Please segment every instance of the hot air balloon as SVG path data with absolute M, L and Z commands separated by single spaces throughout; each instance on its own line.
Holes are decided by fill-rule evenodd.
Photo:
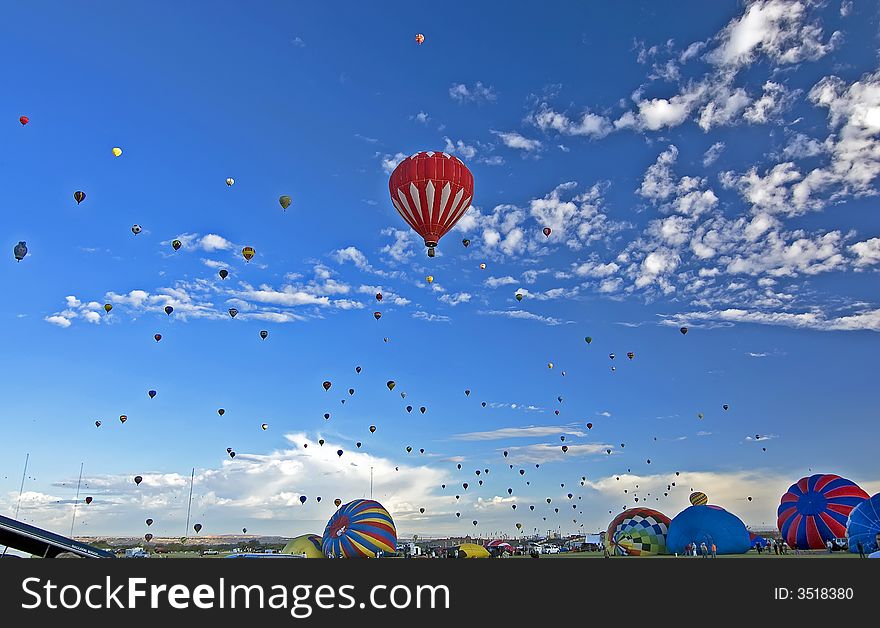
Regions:
M 389 391 L 393 391 L 394 388 L 396 384 L 394 380 L 388 380 L 390 381 L 386 382 L 386 386 L 388 387 Z
M 13 250 L 15 259 L 20 262 L 27 254 L 28 250 L 25 241 L 19 241 L 17 245 L 16 244 Z
M 396 553 L 397 537 L 394 522 L 387 510 L 379 503 L 372 500 L 358 499 L 341 506 L 333 515 L 328 522 L 322 538 L 322 547 L 324 554 L 338 558 L 375 558 L 379 552 L 388 553 Z
M 154 338 L 156 342 L 158 342 L 162 339 L 162 335 L 157 333 L 158 334 L 154 334 Z
M 148 533 L 144 535 L 144 538 L 147 543 L 149 543 L 153 539 L 153 535 L 149 533 Z
M 151 526 L 153 523 L 154 522 L 152 518 L 147 518 L 145 521 L 145 522 L 147 526 Z
M 686 327 L 682 327 L 678 330 L 680 331 L 682 335 L 686 335 L 688 331 L 688 328 Z
M 142 476 L 138 475 L 134 477 L 134 481 L 136 485 L 139 485 L 143 480 Z
M 95 421 L 95 425 L 98 429 L 101 425 L 103 423 L 99 420 L 96 420 L 98 421 Z
M 24 126 L 28 124 L 29 122 L 29 117 L 27 116 L 21 116 L 19 119 L 21 125 Z
M 591 344 L 592 340 L 593 340 L 592 337 L 588 336 L 586 338 L 585 336 L 585 341 L 587 344 Z
M 300 555 L 306 558 L 313 558 L 317 559 L 326 558 L 321 547 L 322 540 L 320 536 L 313 534 L 306 534 L 294 538 L 289 541 L 282 550 L 281 553 L 285 555 Z
M 107 314 L 108 313 L 112 310 L 113 307 L 112 304 L 108 303 L 103 306 L 103 308 Z
M 157 391 L 153 390 L 149 390 L 148 393 L 148 395 L 151 399 L 155 397 L 157 393 Z
M 411 446 L 407 446 L 406 449 L 407 453 L 411 453 L 412 449 L 412 447 Z
M 422 45 L 425 40 L 425 36 L 421 33 L 417 33 L 415 36 L 415 40 L 418 45 Z
M 229 274 L 228 270 L 224 269 L 221 269 L 218 273 L 222 280 L 227 278 Z
M 74 198 L 77 204 L 80 204 L 86 198 L 86 194 L 82 191 L 76 191 L 74 194 Z
M 268 331 L 264 330 L 262 330 L 259 332 L 260 338 L 264 340 L 269 336 Z
M 409 405 L 407 407 L 406 405 L 406 410 L 409 414 L 412 411 L 413 407 Z
M 861 551 L 866 554 L 878 551 L 880 538 L 880 492 L 870 498 L 863 501 L 853 508 L 848 517 L 846 531 L 850 552 L 855 553 L 859 552 L 858 544 L 861 543 Z
M 193 527 L 194 531 L 198 534 L 201 530 L 203 526 L 201 525 L 203 524 L 195 523 Z
M 331 416 L 329 413 L 325 413 L 323 416 L 325 420 L 329 420 Z
M 220 416 L 223 416 L 225 413 L 225 409 L 221 408 L 217 410 L 217 411 Z
M 707 505 L 708 501 L 708 498 L 706 494 L 699 491 L 697 491 L 690 494 L 689 499 L 690 503 L 695 506 Z
M 606 539 L 615 554 L 636 556 L 645 555 L 667 554 L 666 541 L 670 519 L 662 513 L 648 508 L 635 508 L 626 510 L 613 519 L 606 534 Z
M 400 215 L 424 240 L 429 256 L 433 257 L 435 248 L 442 236 L 454 226 L 470 206 L 473 197 L 474 185 L 473 175 L 459 158 L 443 152 L 429 151 L 416 153 L 400 162 L 391 175 L 389 181 L 389 190 L 392 202 Z
M 698 418 L 702 420 L 704 418 L 704 414 L 702 413 L 698 413 Z
M 268 424 L 266 423 L 262 423 L 261 425 L 261 429 L 264 431 L 266 431 L 268 428 Z
M 381 312 L 377 311 L 376 310 L 373 314 L 374 318 L 378 321 L 381 317 L 382 316 Z
M 324 442 L 325 443 L 324 439 L 319 439 L 318 442 L 320 446 L 323 446 Z
M 487 267 L 488 266 L 484 263 L 481 263 L 479 266 L 479 267 L 481 270 L 485 270 Z
M 521 293 L 517 292 L 515 295 L 515 298 L 519 301 L 521 302 L 523 298 L 523 296 Z
M 790 546 L 802 549 L 824 549 L 827 541 L 845 536 L 847 519 L 853 509 L 869 498 L 868 494 L 852 481 L 833 474 L 815 474 L 803 478 L 791 486 L 783 496 L 778 511 L 777 525 L 782 537 Z
M 226 184 L 231 187 L 234 183 L 234 179 L 230 177 L 226 179 Z
M 172 306 L 165 306 L 164 311 L 166 314 L 170 316 L 174 309 Z
M 341 457 L 343 454 L 344 453 L 343 450 L 340 449 L 336 451 L 338 457 Z
M 424 414 L 426 411 L 426 407 L 424 406 L 419 407 L 420 413 Z
M 300 504 L 304 504 L 307 500 L 307 496 L 303 495 L 300 495 L 299 500 L 302 503 Z
M 85 498 L 85 502 L 87 505 L 92 503 L 93 499 L 91 496 Z
M 124 424 L 127 420 L 127 415 L 124 415 L 124 414 L 119 417 L 120 422 Z
M 547 367 L 549 368 L 547 369 L 552 369 L 554 365 L 553 364 L 552 362 L 548 362 Z
M 242 532 L 243 534 L 247 534 L 247 528 L 242 528 Z
M 551 229 L 552 228 L 547 227 L 543 228 L 543 234 L 547 237 L 549 237 L 552 231 Z
M 628 359 L 632 360 L 633 358 L 634 360 L 634 352 L 628 352 L 627 355 Z
M 281 206 L 283 210 L 285 210 L 290 206 L 291 202 L 291 197 L 287 195 L 283 195 L 279 197 L 279 203 Z
M 131 228 L 132 234 L 136 235 L 140 234 L 142 231 L 142 227 L 138 224 L 133 224 Z
M 369 428 L 369 430 L 371 433 L 375 433 L 376 429 L 376 427 L 375 425 L 371 425 Z
M 182 242 L 178 239 L 174 239 L 171 244 L 172 248 L 176 251 L 180 249 L 182 246 Z
M 428 275 L 427 277 L 426 275 L 426 281 L 428 284 L 432 284 L 434 280 L 434 278 L 432 275 Z
M 122 155 L 123 151 L 120 147 L 113 147 L 111 152 L 115 156 L 113 157 L 118 157 Z
M 247 246 L 242 249 L 242 255 L 248 263 L 255 255 L 255 248 Z
M 723 404 L 722 408 L 726 411 L 729 409 L 729 405 L 727 404 Z
M 382 301 L 383 297 L 384 296 L 380 293 L 376 293 L 375 297 L 377 301 Z

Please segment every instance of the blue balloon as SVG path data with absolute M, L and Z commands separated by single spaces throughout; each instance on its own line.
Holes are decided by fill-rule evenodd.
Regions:
M 744 524 L 738 517 L 717 506 L 711 505 L 690 506 L 673 518 L 669 526 L 666 543 L 669 553 L 684 553 L 686 545 L 694 542 L 698 545 L 705 542 L 710 549 L 713 542 L 717 548 L 717 554 L 738 554 L 747 552 L 751 546 L 749 533 Z
M 872 553 L 880 550 L 878 543 L 878 535 L 880 535 L 880 492 L 858 504 L 850 513 L 846 527 L 850 553 L 858 553 L 858 542 L 862 543 L 864 553 Z

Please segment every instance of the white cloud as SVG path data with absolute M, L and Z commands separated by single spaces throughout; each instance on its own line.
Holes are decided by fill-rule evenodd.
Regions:
M 778 117 L 781 112 L 788 108 L 801 92 L 799 91 L 790 92 L 784 85 L 768 80 L 763 86 L 763 95 L 757 100 L 753 102 L 743 115 L 744 120 L 754 124 L 764 124 Z
M 796 133 L 789 141 L 783 150 L 782 156 L 787 160 L 807 158 L 817 156 L 821 154 L 825 151 L 825 146 L 820 142 L 801 133 Z
M 376 155 L 380 160 L 382 169 L 385 174 L 390 175 L 401 161 L 402 161 L 409 156 L 401 152 L 398 152 L 392 155 L 390 154 L 383 154 L 377 153 Z
M 429 119 L 429 115 L 423 111 L 421 111 L 413 117 L 414 120 L 425 125 Z
M 332 256 L 337 263 L 342 264 L 349 262 L 353 263 L 357 268 L 363 271 L 370 272 L 373 270 L 366 258 L 365 254 L 352 245 L 343 249 L 335 250 Z
M 510 148 L 531 152 L 539 150 L 543 144 L 538 140 L 529 139 L 514 131 L 506 132 L 492 131 L 492 133 L 499 137 L 504 144 Z
M 725 148 L 725 143 L 720 141 L 715 143 L 704 153 L 702 162 L 705 168 L 715 163 Z
M 730 125 L 736 121 L 745 109 L 753 101 L 742 87 L 731 89 L 724 84 L 714 89 L 712 98 L 701 110 L 698 120 L 698 124 L 703 131 L 709 131 L 712 127 Z
M 854 263 L 858 267 L 862 267 L 880 263 L 880 238 L 873 238 L 865 241 L 857 242 L 847 248 L 858 257 Z
M 479 311 L 478 313 L 482 315 L 500 316 L 517 319 L 532 320 L 544 323 L 548 325 L 554 326 L 562 324 L 562 320 L 552 317 L 541 316 L 524 310 L 505 310 L 503 311 L 493 310 L 491 311 Z
M 380 249 L 381 252 L 387 255 L 397 262 L 403 263 L 416 254 L 413 248 L 413 241 L 415 237 L 411 231 L 398 229 L 390 227 L 382 230 L 382 235 L 389 236 L 393 236 L 394 241 Z
M 444 315 L 440 315 L 419 310 L 412 313 L 412 318 L 423 320 L 429 322 L 447 322 L 452 321 L 450 317 Z
M 460 433 L 451 437 L 456 440 L 471 441 L 486 441 L 519 438 L 539 438 L 549 436 L 569 435 L 579 437 L 586 437 L 587 433 L 573 425 L 560 426 L 556 425 L 543 426 L 508 427 L 487 431 Z
M 672 167 L 675 163 L 679 154 L 676 146 L 671 145 L 659 155 L 655 163 L 648 167 L 643 177 L 638 193 L 642 197 L 652 200 L 665 200 L 675 192 L 677 185 L 673 174 Z
M 444 137 L 445 146 L 444 151 L 451 154 L 457 154 L 466 159 L 473 159 L 477 154 L 477 148 L 467 144 L 461 140 L 458 140 L 454 142 L 448 137 Z
M 570 119 L 566 114 L 555 111 L 544 102 L 538 111 L 529 116 L 532 122 L 543 131 L 553 130 L 563 135 L 574 136 L 585 136 L 594 139 L 600 139 L 606 136 L 615 129 L 608 117 L 589 112 L 583 112 L 578 119 Z
M 595 443 L 579 444 L 566 442 L 564 443 L 545 443 L 520 446 L 512 446 L 507 448 L 509 461 L 513 464 L 560 462 L 575 458 L 605 456 L 607 449 L 611 447 L 609 444 Z M 567 447 L 567 451 L 562 450 L 563 445 Z
M 54 315 L 45 317 L 46 322 L 63 328 L 67 328 L 72 324 L 70 319 L 58 314 Z
M 207 252 L 213 252 L 219 250 L 227 250 L 233 248 L 233 244 L 221 236 L 214 234 L 207 234 L 200 239 L 200 246 Z
M 613 262 L 605 263 L 601 263 L 594 260 L 573 265 L 573 272 L 577 275 L 583 277 L 587 277 L 603 278 L 608 277 L 616 273 L 619 269 L 619 265 Z
M 806 23 L 809 1 L 797 0 L 752 0 L 747 6 L 744 15 L 732 20 L 718 36 L 719 45 L 706 56 L 709 61 L 719 66 L 740 67 L 748 65 L 754 61 L 758 53 L 764 53 L 779 65 L 818 59 L 833 50 L 841 35 L 835 32 L 825 43 L 823 29 L 816 23 Z
M 496 288 L 505 285 L 509 285 L 518 283 L 517 280 L 510 276 L 498 277 L 490 277 L 484 281 L 484 285 L 491 288 Z
M 445 294 L 438 298 L 440 301 L 451 306 L 456 306 L 463 303 L 468 303 L 472 297 L 471 293 L 463 292 L 452 294 Z
M 449 94 L 452 99 L 461 103 L 466 102 L 492 102 L 496 100 L 497 96 L 492 86 L 485 86 L 480 80 L 471 86 L 461 83 L 454 83 L 449 89 Z
M 676 315 L 665 320 L 667 324 L 678 326 L 684 324 L 688 321 L 709 322 L 750 323 L 810 329 L 821 331 L 853 331 L 857 330 L 880 331 L 880 309 L 867 309 L 850 315 L 840 316 L 830 316 L 818 309 L 804 312 L 769 312 L 736 308 L 730 308 L 723 310 L 697 311 Z

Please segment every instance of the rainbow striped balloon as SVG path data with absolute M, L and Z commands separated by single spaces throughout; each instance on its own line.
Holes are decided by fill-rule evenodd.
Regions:
M 373 500 L 358 499 L 341 506 L 328 522 L 322 537 L 322 547 L 324 554 L 337 558 L 374 558 L 378 552 L 395 553 L 397 538 L 394 522 L 387 510 L 379 503 Z

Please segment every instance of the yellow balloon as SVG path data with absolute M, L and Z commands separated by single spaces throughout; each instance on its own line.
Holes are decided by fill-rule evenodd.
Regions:
M 433 276 L 430 275 L 426 277 L 426 279 L 427 283 L 432 284 L 434 279 Z
M 303 555 L 307 558 L 326 558 L 321 548 L 322 540 L 320 536 L 312 534 L 306 534 L 294 538 L 287 543 L 281 552 L 283 554 L 296 554 Z
M 489 558 L 490 554 L 486 548 L 480 545 L 471 543 L 464 543 L 458 546 L 459 557 L 464 558 Z
M 122 149 L 118 147 L 114 147 L 113 149 L 112 147 L 112 152 L 115 157 L 118 157 L 122 155 Z

